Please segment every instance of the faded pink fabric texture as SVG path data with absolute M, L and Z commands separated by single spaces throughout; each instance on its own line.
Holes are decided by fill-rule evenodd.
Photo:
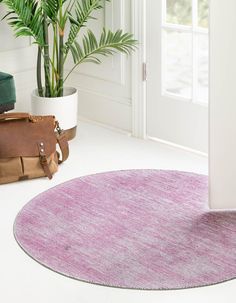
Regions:
M 224 211 L 210 211 L 208 207 L 208 190 L 207 177 L 191 173 L 172 171 L 146 170 L 131 170 L 105 173 L 83 177 L 67 182 L 39 195 L 26 205 L 16 218 L 14 229 L 16 239 L 22 248 L 38 262 L 55 271 L 70 277 L 89 282 L 116 287 L 142 289 L 175 289 L 208 285 L 236 278 L 236 212 Z

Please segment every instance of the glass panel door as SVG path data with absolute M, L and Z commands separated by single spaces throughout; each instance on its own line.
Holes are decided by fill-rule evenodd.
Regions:
M 148 75 L 147 88 L 148 106 L 147 127 L 149 136 L 204 152 L 207 152 L 208 138 L 208 107 L 209 49 L 208 42 L 209 38 L 208 23 L 208 15 L 209 9 L 208 0 L 163 0 L 161 1 L 149 0 L 147 6 L 147 46 L 147 65 Z

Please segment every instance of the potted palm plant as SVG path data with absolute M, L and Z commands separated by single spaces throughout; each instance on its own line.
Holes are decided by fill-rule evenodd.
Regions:
M 113 32 L 104 28 L 98 39 L 88 27 L 81 35 L 81 30 L 87 27 L 88 20 L 94 18 L 94 12 L 103 8 L 104 0 L 0 0 L 9 10 L 5 17 L 13 28 L 17 37 L 24 36 L 29 36 L 33 38 L 38 47 L 37 68 L 37 87 L 32 94 L 32 112 L 35 114 L 54 114 L 60 122 L 63 128 L 67 130 L 70 138 L 74 137 L 77 124 L 77 89 L 66 87 L 66 81 L 74 70 L 83 63 L 90 62 L 100 65 L 102 56 L 110 56 L 117 52 L 120 52 L 128 54 L 135 49 L 137 43 L 132 34 L 123 32 L 121 29 Z M 65 75 L 64 68 L 70 54 L 72 55 L 74 65 L 69 72 Z

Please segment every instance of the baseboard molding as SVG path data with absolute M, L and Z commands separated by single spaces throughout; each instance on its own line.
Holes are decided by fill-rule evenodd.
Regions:
M 169 141 L 167 141 L 157 138 L 148 136 L 147 139 L 157 142 L 161 144 L 167 145 L 176 149 L 178 149 L 188 152 L 193 153 L 199 156 L 201 156 L 207 158 L 208 158 L 208 154 L 197 150 L 193 149 L 180 145 L 173 143 Z
M 119 128 L 113 127 L 103 123 L 94 121 L 95 120 L 90 120 L 87 118 L 79 115 L 78 118 L 79 122 L 82 122 L 97 126 L 102 127 L 102 128 L 110 130 L 114 132 L 119 133 L 126 136 L 131 137 L 132 135 L 132 133 L 127 131 L 122 130 Z

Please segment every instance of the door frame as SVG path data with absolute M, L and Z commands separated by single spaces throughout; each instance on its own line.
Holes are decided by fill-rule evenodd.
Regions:
M 138 41 L 138 47 L 136 51 L 132 56 L 132 135 L 137 138 L 146 139 L 147 137 L 147 118 L 146 114 L 147 110 L 146 89 L 146 4 L 148 0 L 131 0 L 131 7 L 132 29 L 134 36 Z

